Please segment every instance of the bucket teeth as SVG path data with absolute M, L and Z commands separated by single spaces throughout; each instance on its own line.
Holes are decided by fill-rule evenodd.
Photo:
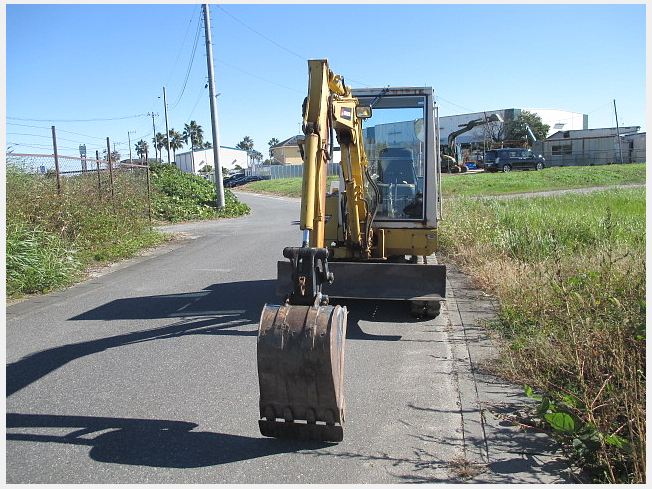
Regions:
M 291 439 L 301 441 L 312 441 L 341 442 L 343 439 L 343 427 L 340 425 L 333 425 L 305 423 L 261 420 L 259 422 L 259 427 L 260 431 L 263 436 L 285 439 Z

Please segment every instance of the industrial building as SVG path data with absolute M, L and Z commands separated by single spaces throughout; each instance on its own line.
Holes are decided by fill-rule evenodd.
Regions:
M 598 165 L 617 163 L 646 162 L 646 133 L 639 133 L 640 126 L 558 131 L 544 140 L 536 141 L 531 148 L 536 153 L 541 154 L 546 160 L 546 166 L 565 166 Z
M 506 122 L 518 119 L 519 115 L 524 111 L 536 114 L 541 118 L 542 122 L 550 127 L 549 134 L 564 130 L 579 130 L 588 129 L 588 115 L 557 109 L 524 109 L 511 108 L 507 109 L 491 110 L 481 112 L 444 116 L 439 116 L 440 126 L 440 136 L 443 145 L 447 141 L 448 135 L 466 125 L 471 121 L 490 118 L 494 114 L 498 115 Z M 486 130 L 483 126 L 479 126 L 467 133 L 459 135 L 456 140 L 457 144 L 482 143 L 485 139 Z

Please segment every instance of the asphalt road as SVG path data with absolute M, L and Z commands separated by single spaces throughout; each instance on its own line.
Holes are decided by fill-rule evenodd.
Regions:
M 477 482 L 562 482 L 567 480 L 565 462 L 547 438 L 520 432 L 495 416 L 506 403 L 520 401 L 518 390 L 481 374 L 477 366 L 492 350 L 475 320 L 491 315 L 491 300 L 473 291 L 465 277 L 451 269 L 448 302 L 439 318 L 420 321 L 411 317 L 408 308 L 380 302 L 351 301 L 346 349 L 345 392 L 347 407 L 344 442 L 338 444 L 294 442 L 263 438 L 257 428 L 256 326 L 263 304 L 279 302 L 274 293 L 275 267 L 284 246 L 300 244 L 297 200 L 240 194 L 240 198 L 253 208 L 250 217 L 173 226 L 168 229 L 186 236 L 145 256 L 116 265 L 98 277 L 64 291 L 41 296 L 7 307 L 6 482 L 11 483 L 357 483 L 458 482 L 470 479 Z

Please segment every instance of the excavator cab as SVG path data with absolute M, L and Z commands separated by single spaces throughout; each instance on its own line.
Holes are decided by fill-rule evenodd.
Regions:
M 344 298 L 409 301 L 415 315 L 436 316 L 445 297 L 446 267 L 434 263 L 440 202 L 437 118 L 432 88 L 390 87 L 353 90 L 329 70 L 326 60 L 309 60 L 309 94 L 303 105 L 303 139 L 299 142 L 304 163 L 300 222 L 303 238 L 301 247 L 288 247 L 283 250 L 284 259 L 278 262 L 277 294 L 285 297 L 284 304 L 264 306 L 259 325 L 257 350 L 260 396 L 260 431 L 265 436 L 338 442 L 342 440 L 344 415 L 343 375 L 347 309 L 329 301 Z M 331 161 L 334 151 L 333 132 L 341 149 L 339 190 L 326 194 L 326 163 Z
M 377 168 L 377 178 L 376 183 L 380 189 L 381 199 L 379 204 L 380 216 L 391 218 L 417 218 L 422 217 L 422 198 L 419 202 L 415 199 L 418 192 L 423 193 L 418 189 L 413 157 L 411 149 L 400 148 L 385 148 L 380 153 Z M 406 209 L 413 209 L 407 213 Z

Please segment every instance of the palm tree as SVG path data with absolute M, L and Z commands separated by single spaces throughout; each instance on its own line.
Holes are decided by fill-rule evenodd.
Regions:
M 193 119 L 189 124 L 185 124 L 183 134 L 183 141 L 186 143 L 190 142 L 191 147 L 191 151 L 202 148 L 203 144 L 203 130 L 200 125 L 197 124 Z
M 194 169 L 194 149 L 201 149 L 203 145 L 203 130 L 200 125 L 197 124 L 193 119 L 189 124 L 185 124 L 183 133 L 182 137 L 184 142 L 186 143 L 190 142 L 191 150 L 191 164 Z
M 273 150 L 272 148 L 278 144 L 279 144 L 280 141 L 276 138 L 272 138 L 268 143 L 269 147 L 269 153 L 270 159 L 273 159 Z
M 136 153 L 140 156 L 141 160 L 147 153 L 149 149 L 147 141 L 141 140 L 136 143 L 135 147 Z
M 236 145 L 236 148 L 246 150 L 251 152 L 254 148 L 254 143 L 252 139 L 248 136 L 245 136 L 241 142 Z
M 168 134 L 170 139 L 170 147 L 173 151 L 173 157 L 176 161 L 176 150 L 183 147 L 183 138 L 182 134 L 177 131 L 173 129 L 170 129 Z
M 167 139 L 165 135 L 159 132 L 155 136 L 153 140 L 154 146 L 157 151 L 158 149 L 158 156 L 162 161 L 162 149 L 167 146 Z

